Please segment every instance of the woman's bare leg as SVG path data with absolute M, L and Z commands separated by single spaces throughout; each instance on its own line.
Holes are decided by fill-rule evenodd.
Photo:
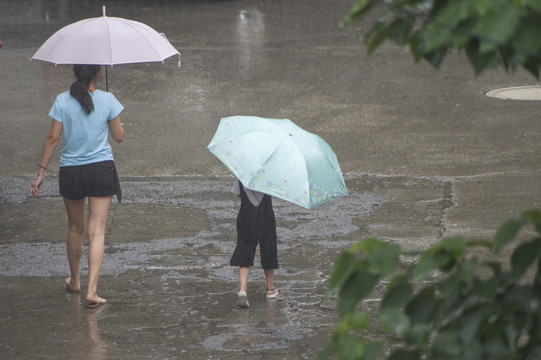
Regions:
M 97 290 L 104 253 L 105 232 L 110 205 L 112 200 L 112 196 L 106 197 L 89 197 L 88 239 L 89 241 L 88 262 L 89 270 L 88 289 L 86 297 L 87 302 L 92 303 L 97 302 L 100 298 L 97 294 Z M 106 299 L 102 299 L 102 304 Z
M 69 286 L 72 292 L 80 290 L 80 263 L 82 252 L 83 239 L 85 228 L 85 199 L 77 200 L 71 200 L 64 198 L 64 203 L 68 218 L 68 228 L 66 244 L 68 258 L 70 269 L 71 277 L 69 280 Z

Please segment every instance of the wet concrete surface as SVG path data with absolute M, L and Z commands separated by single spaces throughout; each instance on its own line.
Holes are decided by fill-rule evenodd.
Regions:
M 287 1 L 119 1 L 107 5 L 107 14 L 141 21 L 164 33 L 183 56 L 180 69 L 175 58 L 156 64 L 119 65 L 109 70 L 109 88 L 126 107 L 122 115 L 127 140 L 113 148 L 123 188 L 124 202 L 112 204 L 107 230 L 106 251 L 98 293 L 110 302 L 96 311 L 83 308 L 84 295 L 70 295 L 62 289 L 69 270 L 65 253 L 66 216 L 57 188 L 59 148 L 50 163 L 41 199 L 30 199 L 28 191 L 51 120 L 46 116 L 56 95 L 71 84 L 70 68 L 28 60 L 45 39 L 61 27 L 82 18 L 101 15 L 101 1 L 2 1 L 0 5 L 0 63 L 4 67 L 0 74 L 0 266 L 0 359 L 311 359 L 324 346 L 337 320 L 334 296 L 324 297 L 330 269 L 337 254 L 361 237 L 372 236 L 401 243 L 406 248 L 421 249 L 448 235 L 488 238 L 502 221 L 530 208 L 541 207 L 541 123 L 538 118 L 540 102 L 503 100 L 485 97 L 485 91 L 506 86 L 537 84 L 528 74 L 491 72 L 475 78 L 461 55 L 451 55 L 438 71 L 414 62 L 406 51 L 386 44 L 372 57 L 365 57 L 357 26 L 342 28 L 337 25 L 354 2 L 345 0 Z M 277 301 L 265 300 L 263 274 L 257 259 L 249 283 L 250 310 L 235 308 L 236 271 L 227 264 L 235 244 L 235 220 L 239 201 L 229 192 L 233 179 L 220 162 L 205 149 L 222 116 L 251 115 L 290 119 L 321 136 L 335 149 L 351 196 L 333 201 L 309 211 L 279 200 L 274 201 L 278 227 L 280 268 L 275 275 L 281 294 Z

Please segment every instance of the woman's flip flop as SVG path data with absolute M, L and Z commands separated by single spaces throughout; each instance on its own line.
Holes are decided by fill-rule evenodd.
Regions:
M 70 283 L 71 277 L 68 277 L 65 282 L 65 286 L 67 291 L 71 293 L 80 293 L 80 289 L 73 289 L 70 285 Z
M 98 296 L 98 300 L 95 302 L 88 302 L 87 300 L 86 307 L 90 309 L 92 308 L 95 308 L 99 306 L 107 304 L 106 303 L 106 299 L 99 297 Z

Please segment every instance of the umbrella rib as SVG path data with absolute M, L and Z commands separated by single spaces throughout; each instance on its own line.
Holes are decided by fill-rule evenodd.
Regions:
M 245 185 L 247 188 L 251 188 L 248 186 L 251 183 L 255 183 L 256 178 L 260 172 L 270 160 L 274 154 L 278 151 L 279 147 L 277 146 L 274 150 L 267 158 L 264 163 L 261 164 L 258 169 L 254 174 L 249 180 L 250 180 L 248 185 Z M 266 191 L 262 189 L 255 190 L 272 196 L 275 196 L 279 198 L 281 197 L 276 193 L 272 191 Z M 305 173 L 308 173 L 307 165 L 305 160 L 303 163 L 303 165 Z M 306 190 L 309 194 L 310 190 L 310 185 L 308 182 L 308 188 L 304 190 Z M 304 157 L 302 153 L 299 148 L 299 153 Z M 310 206 L 310 204 L 307 205 Z
M 137 32 L 143 37 L 148 44 L 150 44 L 152 49 L 159 59 L 160 58 L 161 58 L 160 54 L 159 54 L 146 35 L 146 34 L 139 30 L 139 28 L 130 23 L 127 24 L 127 25 L 134 29 Z M 173 55 L 168 56 L 160 61 L 163 63 L 165 59 L 174 55 L 176 54 L 171 54 Z M 175 48 L 176 53 L 179 54 L 179 53 Z M 141 24 L 146 26 L 148 26 L 144 24 L 142 22 Z
M 113 65 L 113 50 L 111 40 L 111 33 L 110 31 L 108 17 L 104 15 L 103 17 L 105 20 L 105 24 L 107 33 L 109 40 L 109 49 L 110 57 L 109 62 L 112 67 Z M 106 63 L 105 65 L 107 65 Z
M 254 181 L 254 180 L 260 172 L 269 161 L 276 152 L 278 149 L 278 147 L 276 147 L 273 151 L 267 158 L 259 167 L 254 173 L 254 174 L 250 179 L 250 183 L 253 183 Z

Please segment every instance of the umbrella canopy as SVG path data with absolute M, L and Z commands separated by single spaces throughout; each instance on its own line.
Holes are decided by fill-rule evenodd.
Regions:
M 233 116 L 222 119 L 214 136 L 208 146 L 209 150 L 228 167 L 246 188 L 260 192 L 289 201 L 309 209 L 335 198 L 349 195 L 336 156 L 329 145 L 320 137 L 301 128 L 288 119 L 271 119 L 249 116 Z
M 162 61 L 178 53 L 180 67 L 180 54 L 165 37 L 150 27 L 140 22 L 114 17 L 107 17 L 104 5 L 102 17 L 85 19 L 64 27 L 51 36 L 38 50 L 31 59 L 41 60 L 57 64 L 83 64 L 106 65 Z

